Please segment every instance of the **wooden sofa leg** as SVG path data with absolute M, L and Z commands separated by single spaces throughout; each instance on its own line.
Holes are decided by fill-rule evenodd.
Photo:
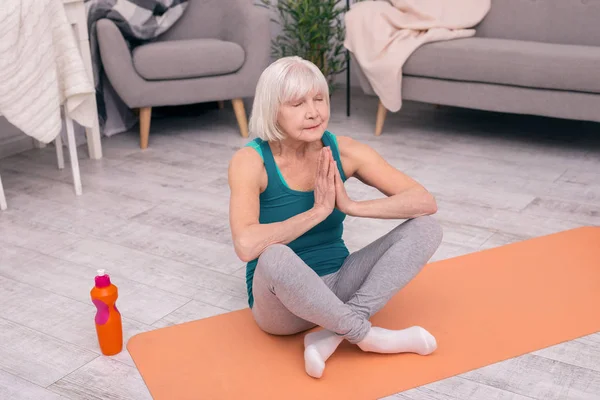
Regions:
M 237 98 L 232 100 L 233 109 L 239 126 L 240 132 L 242 137 L 247 138 L 248 136 L 248 124 L 246 115 L 243 102 L 241 98 Z
M 218 101 L 217 103 L 218 105 L 218 109 L 224 109 L 224 101 L 220 100 L 222 101 Z
M 385 119 L 387 112 L 387 110 L 383 104 L 379 101 L 376 120 L 375 135 L 377 136 L 381 135 Z
M 151 113 L 152 107 L 142 107 L 139 112 L 140 120 L 140 148 L 145 150 L 148 146 L 150 128 L 151 118 Z

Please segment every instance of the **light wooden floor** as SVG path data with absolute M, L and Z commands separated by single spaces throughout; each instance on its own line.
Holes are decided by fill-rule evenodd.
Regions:
M 237 260 L 232 249 L 228 225 L 228 192 L 226 170 L 231 154 L 246 142 L 239 134 L 231 107 L 197 116 L 153 120 L 149 150 L 140 152 L 135 132 L 103 139 L 105 157 L 102 161 L 80 160 L 85 195 L 77 199 L 73 194 L 69 169 L 57 171 L 52 147 L 0 160 L 0 170 L 10 207 L 0 217 L 0 399 L 151 399 L 127 351 L 111 359 L 99 355 L 93 324 L 94 308 L 88 298 L 96 268 L 106 268 L 119 287 L 126 339 L 141 332 L 246 307 L 243 263 Z M 371 144 L 393 164 L 424 184 L 438 197 L 438 217 L 445 229 L 444 242 L 433 259 L 442 259 L 585 225 L 600 225 L 600 125 L 511 115 L 504 115 L 407 103 L 401 113 L 388 115 L 382 137 L 373 137 L 376 100 L 355 95 L 352 117 L 346 118 L 342 92 L 335 96 L 330 130 L 339 135 L 349 135 Z M 596 334 L 389 397 L 414 400 L 491 399 L 600 399 L 600 334 Z M 353 251 L 388 231 L 397 222 L 348 219 L 346 241 Z M 358 199 L 375 195 L 354 183 L 349 184 L 349 192 Z

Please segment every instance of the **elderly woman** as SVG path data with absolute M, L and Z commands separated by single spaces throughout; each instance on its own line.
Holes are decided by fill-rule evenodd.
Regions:
M 414 326 L 401 330 L 390 330 L 370 325 L 370 317 L 383 308 L 392 297 L 420 272 L 439 246 L 442 236 L 442 228 L 430 215 L 437 211 L 435 199 L 423 186 L 390 165 L 373 149 L 349 137 L 337 136 L 327 130 L 330 113 L 328 85 L 323 75 L 315 65 L 298 57 L 286 57 L 276 61 L 264 71 L 258 82 L 250 122 L 250 131 L 256 138 L 235 153 L 229 165 L 230 205 L 230 223 L 236 255 L 247 264 L 246 276 L 249 305 L 257 325 L 265 332 L 276 335 L 291 335 L 319 326 L 323 328 L 304 336 L 304 355 L 306 372 L 315 379 L 322 376 L 326 361 L 344 338 L 366 352 L 389 353 L 410 352 L 427 355 L 437 348 L 436 339 L 422 327 Z M 345 215 L 357 217 L 406 220 L 391 231 L 367 246 L 350 254 L 342 238 Z M 351 176 L 377 189 L 386 197 L 365 201 L 352 201 L 346 191 L 343 183 Z

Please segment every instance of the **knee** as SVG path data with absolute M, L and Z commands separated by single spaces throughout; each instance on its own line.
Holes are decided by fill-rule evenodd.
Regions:
M 440 223 L 433 216 L 427 215 L 414 218 L 407 222 L 412 225 L 414 229 L 418 231 L 423 234 L 429 235 L 433 237 L 441 239 L 443 233 L 443 229 Z
M 273 244 L 266 247 L 266 249 L 262 252 L 258 258 L 258 262 L 262 262 L 264 263 L 271 264 L 276 263 L 291 253 L 293 253 L 293 251 L 289 246 L 281 244 Z
M 429 249 L 437 249 L 441 243 L 443 236 L 443 229 L 441 225 L 434 217 L 428 215 L 412 218 L 402 223 L 391 232 L 393 242 L 395 243 L 407 240 L 416 243 L 419 247 L 423 247 Z
M 419 238 L 420 243 L 434 249 L 438 248 L 443 238 L 443 229 L 441 225 L 434 217 L 429 215 L 417 217 L 406 222 L 411 226 L 412 233 Z
M 293 250 L 288 246 L 281 244 L 274 244 L 267 247 L 258 258 L 256 270 L 266 274 L 272 277 L 275 277 L 277 273 L 281 272 L 284 267 L 290 263 L 285 260 L 294 254 Z

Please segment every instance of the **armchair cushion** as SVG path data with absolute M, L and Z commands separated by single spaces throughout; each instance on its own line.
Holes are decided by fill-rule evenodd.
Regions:
M 238 71 L 245 62 L 245 51 L 238 43 L 216 39 L 188 39 L 184 40 L 160 41 L 142 45 L 135 48 L 132 55 L 134 67 L 140 76 L 148 80 L 164 80 L 196 78 L 229 74 Z

